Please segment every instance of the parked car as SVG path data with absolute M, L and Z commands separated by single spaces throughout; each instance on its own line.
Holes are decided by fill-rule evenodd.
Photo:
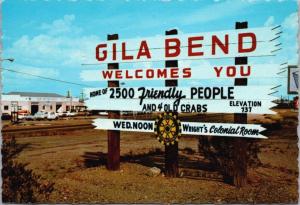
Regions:
M 60 117 L 64 116 L 65 113 L 63 112 L 59 112 L 58 111 L 57 116 Z
M 18 113 L 18 119 L 21 120 L 25 119 L 28 114 L 24 113 Z
M 67 116 L 72 117 L 72 116 L 76 116 L 78 114 L 74 112 L 67 112 Z
M 1 120 L 11 120 L 11 115 L 7 113 L 2 113 Z
M 101 115 L 105 115 L 105 116 L 109 114 L 106 112 L 100 112 L 97 114 Z
M 45 112 L 42 111 L 35 113 L 34 118 L 36 120 L 42 120 L 47 118 L 48 112 Z
M 54 112 L 48 112 L 47 115 L 47 119 L 50 120 L 54 120 L 58 119 L 58 115 Z
M 64 112 L 60 115 L 64 117 L 70 117 L 75 116 L 78 114 L 74 112 L 66 111 L 68 112 Z
M 35 119 L 34 115 L 27 115 L 27 117 L 26 115 L 24 119 L 30 121 L 30 120 L 34 120 Z

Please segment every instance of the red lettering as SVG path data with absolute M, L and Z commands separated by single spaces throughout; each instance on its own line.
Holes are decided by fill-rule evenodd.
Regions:
M 242 33 L 238 34 L 238 52 L 241 53 L 251 52 L 255 50 L 257 45 L 256 39 L 256 35 L 253 33 Z M 244 46 L 244 38 L 251 38 L 251 47 L 247 48 L 242 47 Z
M 251 66 L 247 66 L 247 72 L 245 72 L 244 67 L 245 66 L 241 66 L 240 68 L 240 72 L 241 76 L 250 76 L 251 72 Z
M 142 78 L 142 76 L 141 75 L 137 75 L 143 71 L 144 70 L 139 69 L 135 71 L 135 78 L 138 79 Z
M 117 70 L 116 69 L 115 74 L 116 79 L 122 79 L 122 70 Z
M 169 38 L 171 39 L 166 39 L 165 42 L 165 57 L 177 57 L 180 53 L 180 40 L 176 38 Z M 170 43 L 175 43 L 175 45 L 172 45 L 171 47 Z M 170 51 L 174 50 L 173 51 L 173 52 Z
M 173 78 L 179 78 L 178 72 L 178 68 L 171 68 L 170 71 L 170 77 Z
M 137 55 L 137 59 L 140 59 L 141 56 L 146 56 L 148 59 L 151 58 L 151 57 L 148 46 L 146 41 L 145 40 L 141 42 L 138 54 Z
M 214 69 L 217 75 L 217 77 L 220 77 L 220 73 L 223 67 L 217 68 L 219 67 L 214 67 Z
M 98 46 L 97 44 L 96 51 L 96 58 L 98 61 L 102 61 L 106 60 L 107 56 L 107 50 L 103 50 L 102 53 L 104 55 L 100 56 L 100 48 L 106 48 L 107 46 L 107 44 L 99 44 Z
M 126 52 L 126 44 L 124 41 L 122 44 L 122 60 L 132 60 L 133 58 L 133 56 L 128 55 L 127 57 Z
M 129 70 L 126 70 L 125 74 L 125 78 L 128 79 L 132 79 L 134 77 L 131 75 L 129 75 Z
M 157 72 L 157 78 L 167 78 L 167 69 L 158 69 Z
M 203 40 L 203 36 L 197 36 L 195 37 L 189 37 L 188 40 L 188 56 L 202 56 L 203 54 L 204 53 L 199 51 L 197 52 L 193 52 L 193 48 L 201 48 L 202 46 L 202 44 L 193 44 L 193 41 L 202 40 Z
M 222 50 L 224 54 L 228 54 L 229 46 L 229 38 L 227 33 L 225 36 L 225 41 L 224 45 L 216 35 L 213 35 L 212 38 L 212 55 L 215 55 L 216 53 L 216 45 L 218 45 L 218 47 Z
M 111 79 L 113 71 L 107 70 L 103 70 L 105 71 L 102 71 L 103 78 L 105 79 L 109 78 L 107 79 Z
M 150 69 L 149 68 L 146 72 L 146 77 L 149 78 L 149 79 L 154 77 L 154 70 Z
M 183 78 L 190 78 L 191 76 L 191 68 L 183 68 Z
M 229 77 L 234 77 L 236 74 L 236 67 L 234 66 L 228 66 L 226 71 L 226 75 Z

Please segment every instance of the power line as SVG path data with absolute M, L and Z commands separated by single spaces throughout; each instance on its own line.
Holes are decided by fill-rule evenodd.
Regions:
M 95 87 L 93 86 L 92 86 L 84 84 L 77 83 L 63 80 L 53 78 L 45 76 L 37 75 L 24 72 L 11 69 L 4 68 L 0 68 L 0 70 L 4 70 L 7 71 L 21 74 L 26 75 L 32 76 L 35 77 L 44 79 L 49 80 L 50 80 L 63 83 L 76 85 L 80 86 L 89 87 Z

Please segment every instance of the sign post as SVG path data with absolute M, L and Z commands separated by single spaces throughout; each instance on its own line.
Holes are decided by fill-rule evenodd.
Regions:
M 112 130 L 108 130 L 107 132 L 108 142 L 108 146 L 107 165 L 107 169 L 110 170 L 119 170 L 120 166 L 120 131 Z M 109 112 L 108 113 L 108 118 L 111 119 L 119 119 L 120 117 L 120 111 L 111 111 Z M 119 68 L 119 64 L 117 63 L 108 63 L 108 70 L 113 69 L 117 69 Z M 108 81 L 108 87 L 119 87 L 119 81 Z M 112 35 L 108 35 L 107 39 L 110 40 L 118 40 L 118 34 L 114 34 Z
M 247 141 L 241 138 L 237 138 L 232 140 L 235 142 L 233 143 L 234 147 L 234 158 L 233 165 L 234 163 L 233 176 L 233 184 L 237 187 L 239 188 L 245 186 L 247 183 Z M 234 123 L 247 124 L 247 114 L 238 113 L 234 113 Z M 241 65 L 248 64 L 248 58 L 246 57 L 236 57 L 235 60 L 235 65 Z M 236 78 L 235 81 L 235 86 L 247 86 L 247 78 Z M 243 29 L 248 28 L 248 22 L 236 22 L 235 28 L 238 29 Z
M 175 144 L 165 145 L 165 172 L 166 176 L 171 177 L 176 177 L 179 175 L 178 166 L 178 142 L 176 141 L 173 143 Z M 176 60 L 169 60 L 165 61 L 165 67 L 167 68 L 174 67 L 178 67 L 178 61 Z M 177 86 L 178 84 L 178 80 L 165 80 L 165 85 L 166 87 L 173 86 Z M 174 30 L 166 31 L 165 35 L 176 35 L 179 33 L 178 32 L 175 28 Z

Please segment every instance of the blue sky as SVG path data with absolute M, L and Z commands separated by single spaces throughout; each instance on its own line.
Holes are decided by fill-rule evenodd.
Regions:
M 212 1 L 204 0 L 158 1 L 142 0 L 138 1 L 80 0 L 40 0 L 15 0 L 5 0 L 2 4 L 3 58 L 11 57 L 15 59 L 14 63 L 6 62 L 1 63 L 3 67 L 43 76 L 94 86 L 106 86 L 106 83 L 90 82 L 82 82 L 80 78 L 80 71 L 84 69 L 95 69 L 95 66 L 82 66 L 81 63 L 89 63 L 94 57 L 94 49 L 99 42 L 106 40 L 107 34 L 119 33 L 120 38 L 127 38 L 146 37 L 158 35 L 164 35 L 165 30 L 176 28 L 182 33 L 191 33 L 234 29 L 235 21 L 249 21 L 249 27 L 257 27 L 282 25 L 283 34 L 281 38 L 283 48 L 275 58 L 249 59 L 249 62 L 272 63 L 282 63 L 297 64 L 297 46 L 296 37 L 298 24 L 297 19 L 297 2 L 293 0 L 218 0 Z M 78 96 L 84 87 L 56 82 L 3 71 L 3 92 L 18 91 L 53 92 L 66 95 L 67 90 L 71 90 L 74 96 Z M 286 96 L 286 81 L 284 77 L 260 82 L 254 80 L 251 84 L 282 84 L 279 95 Z M 127 86 L 152 85 L 163 85 L 163 82 L 149 82 L 127 83 Z M 182 85 L 194 85 L 198 82 L 182 82 Z M 202 81 L 202 83 L 208 85 L 217 82 Z M 203 61 L 197 63 L 213 63 Z M 160 66 L 158 63 L 151 66 Z

